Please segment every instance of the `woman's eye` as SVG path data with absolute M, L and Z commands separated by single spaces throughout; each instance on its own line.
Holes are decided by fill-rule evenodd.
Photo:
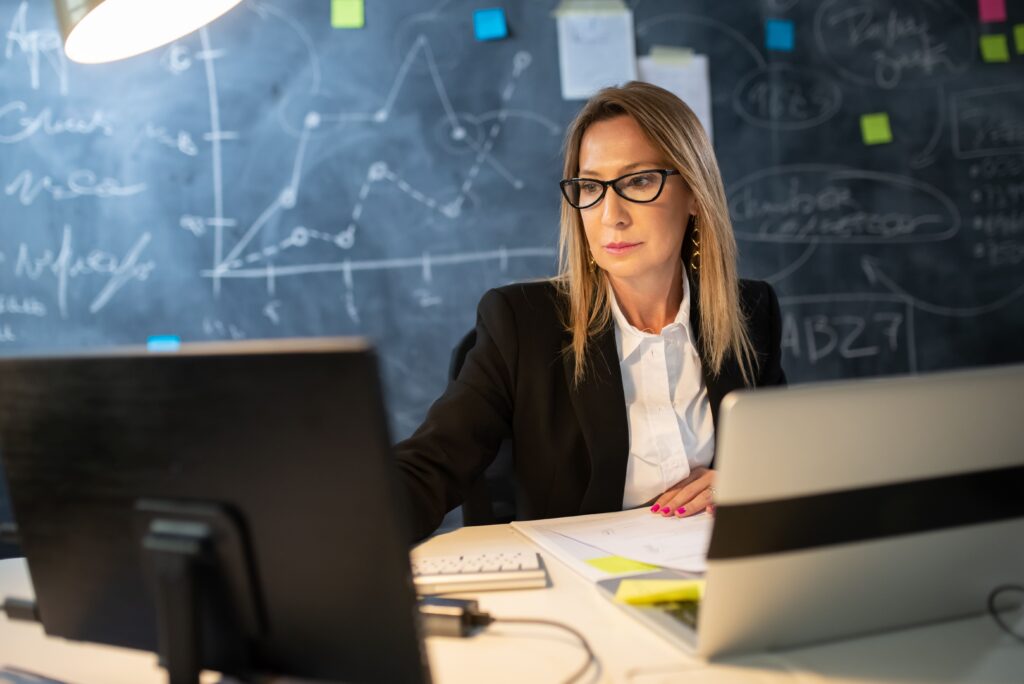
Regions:
M 651 180 L 649 176 L 638 176 L 632 177 L 629 181 L 629 186 L 637 188 L 641 188 L 645 187 L 651 183 Z
M 581 191 L 588 194 L 595 193 L 599 192 L 599 188 L 598 184 L 591 182 L 585 182 L 580 184 Z

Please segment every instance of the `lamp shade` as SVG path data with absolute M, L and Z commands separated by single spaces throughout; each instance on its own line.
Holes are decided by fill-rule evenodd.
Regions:
M 168 43 L 188 34 L 220 16 L 238 4 L 241 0 L 54 0 L 67 57 L 76 62 L 91 64 L 108 62 L 136 55 Z

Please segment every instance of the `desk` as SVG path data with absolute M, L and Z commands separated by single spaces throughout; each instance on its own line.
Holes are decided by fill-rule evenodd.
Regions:
M 687 684 L 725 684 L 736 682 L 775 684 L 899 682 L 903 684 L 967 682 L 1021 684 L 1024 680 L 1024 646 L 1001 633 L 987 616 L 776 654 L 756 655 L 708 665 L 646 628 L 598 594 L 596 589 L 549 555 L 543 553 L 554 586 L 550 589 L 479 593 L 480 606 L 497 617 L 535 617 L 564 621 L 584 633 L 601 660 L 601 672 L 591 671 L 585 682 L 628 682 L 638 684 L 660 684 L 685 680 Z M 522 682 L 538 684 L 563 681 L 582 661 L 585 654 L 571 635 L 541 626 L 493 625 L 484 633 L 466 640 L 431 638 L 426 641 L 434 677 L 439 684 Z M 165 682 L 153 655 L 120 649 L 83 645 L 44 637 L 41 626 L 10 622 L 0 616 L 0 666 L 18 667 L 79 684 L 144 684 Z M 433 555 L 516 546 L 532 549 L 532 544 L 506 526 L 464 528 L 431 539 L 414 550 L 413 555 Z M 32 595 L 24 562 L 0 560 L 0 596 Z

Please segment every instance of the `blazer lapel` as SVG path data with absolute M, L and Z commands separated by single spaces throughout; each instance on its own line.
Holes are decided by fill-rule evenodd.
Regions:
M 586 374 L 578 387 L 573 388 L 572 379 L 574 362 L 570 355 L 563 356 L 564 371 L 572 403 L 588 449 L 591 461 L 591 474 L 581 501 L 580 514 L 621 510 L 629 446 L 627 421 L 621 373 L 615 341 L 614 326 L 610 325 L 590 342 L 590 361 Z

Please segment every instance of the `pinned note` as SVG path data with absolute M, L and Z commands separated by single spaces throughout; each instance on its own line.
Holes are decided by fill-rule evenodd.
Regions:
M 623 574 L 637 572 L 642 572 L 658 570 L 659 566 L 649 564 L 618 556 L 606 556 L 606 557 L 587 559 L 586 562 L 590 566 L 609 574 Z
M 365 21 L 365 15 L 364 0 L 332 0 L 331 7 L 331 24 L 333 28 L 360 28 L 364 27 Z
M 705 585 L 705 581 L 700 579 L 689 580 L 673 579 L 625 579 L 619 584 L 614 598 L 620 602 L 634 605 L 658 603 L 672 601 L 698 601 L 703 598 Z
M 621 0 L 564 0 L 555 12 L 559 46 L 559 66 L 563 100 L 586 99 L 603 87 L 622 84 L 637 78 L 634 37 L 633 14 Z
M 1005 0 L 978 0 L 979 12 L 979 18 L 981 22 L 986 23 L 1002 22 L 1006 21 L 1007 16 L 1006 11 L 1006 4 Z
M 768 19 L 765 25 L 765 37 L 767 49 L 779 51 L 793 51 L 795 40 L 795 31 L 793 22 L 789 20 L 775 19 Z
M 481 41 L 498 40 L 508 37 L 508 31 L 506 17 L 504 9 L 500 8 L 491 8 L 474 11 L 474 31 L 476 39 Z
M 170 335 L 150 336 L 147 341 L 147 351 L 154 352 L 174 352 L 179 350 L 181 343 L 179 337 Z
M 668 64 L 684 64 L 689 62 L 694 56 L 694 51 L 690 48 L 673 46 L 655 45 L 650 48 L 649 56 L 659 63 Z
M 1014 26 L 1014 33 L 1015 49 L 1017 54 L 1024 54 L 1024 24 L 1018 24 Z
M 882 112 L 862 115 L 860 120 L 862 136 L 864 144 L 869 145 L 887 144 L 892 142 L 892 135 L 889 117 L 887 113 Z
M 1007 36 L 1003 34 L 992 34 L 980 36 L 980 48 L 982 57 L 985 62 L 992 63 L 1000 63 L 1009 62 L 1010 58 Z
M 713 140 L 712 110 L 708 59 L 706 55 L 694 54 L 691 50 L 654 46 L 649 57 L 641 57 L 638 61 L 638 71 L 640 80 L 656 85 L 670 91 L 682 100 L 693 110 L 708 136 L 709 140 Z

